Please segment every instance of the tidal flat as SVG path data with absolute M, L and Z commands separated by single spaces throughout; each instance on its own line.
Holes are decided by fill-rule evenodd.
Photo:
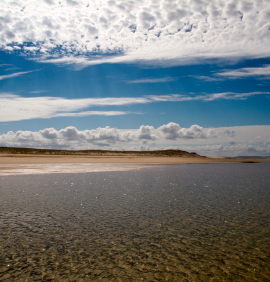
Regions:
M 152 167 L 144 169 L 95 171 L 82 173 L 63 173 L 20 175 L 1 175 L 0 183 L 0 281 L 270 281 L 270 163 L 221 163 L 219 164 L 175 164 Z

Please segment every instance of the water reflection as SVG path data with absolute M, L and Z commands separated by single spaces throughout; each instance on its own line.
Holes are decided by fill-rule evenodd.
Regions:
M 63 173 L 81 173 L 92 172 L 113 171 L 125 171 L 137 169 L 142 169 L 161 166 L 163 165 L 138 164 L 111 164 L 107 163 L 103 164 L 76 163 L 74 164 L 35 164 L 30 165 L 26 164 L 8 165 L 0 165 L 0 176 L 16 175 L 39 174 Z

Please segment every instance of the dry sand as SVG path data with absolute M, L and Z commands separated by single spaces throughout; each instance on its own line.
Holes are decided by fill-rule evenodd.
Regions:
M 91 164 L 98 163 L 117 163 L 140 164 L 181 164 L 220 163 L 243 162 L 269 162 L 270 159 L 241 159 L 219 158 L 188 157 L 161 157 L 125 156 L 80 156 L 72 155 L 68 156 L 58 155 L 41 155 L 5 154 L 0 155 L 0 164 L 7 165 L 7 164 L 11 165 L 32 164 L 64 164 L 87 163 Z

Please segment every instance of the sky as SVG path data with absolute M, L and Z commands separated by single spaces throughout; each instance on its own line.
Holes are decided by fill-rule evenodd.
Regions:
M 178 149 L 210 156 L 270 156 L 270 0 L 235 1 L 209 0 L 122 0 L 99 1 L 95 0 L 1 0 L 0 19 L 0 146 L 63 149 L 146 150 Z

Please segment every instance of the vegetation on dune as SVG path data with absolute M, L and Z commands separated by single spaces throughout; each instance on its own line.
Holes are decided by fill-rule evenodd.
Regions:
M 142 151 L 124 151 L 102 150 L 64 150 L 46 149 L 24 148 L 0 147 L 0 154 L 19 154 L 42 155 L 74 155 L 97 156 L 159 156 L 182 157 L 202 157 L 195 152 L 190 153 L 185 151 L 179 150 L 175 150 L 171 149 L 167 150 Z

